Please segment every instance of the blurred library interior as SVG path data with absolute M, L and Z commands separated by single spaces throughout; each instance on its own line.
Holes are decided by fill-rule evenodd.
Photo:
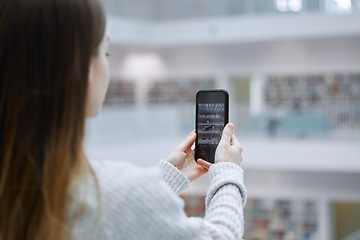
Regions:
M 111 80 L 102 113 L 96 118 L 87 120 L 86 149 L 90 157 L 125 161 L 144 166 L 154 166 L 160 158 L 166 158 L 172 149 L 190 132 L 195 128 L 195 94 L 199 89 L 225 88 L 230 94 L 230 121 L 235 124 L 236 134 L 244 149 L 242 166 L 245 172 L 245 182 L 248 192 L 248 200 L 245 210 L 245 239 L 260 240 L 267 239 L 360 240 L 360 0 L 102 0 L 106 10 L 108 20 L 107 33 L 110 38 L 110 58 Z M 204 216 L 204 199 L 208 184 L 208 177 L 204 176 L 197 180 L 181 195 L 185 202 L 185 211 L 190 216 Z

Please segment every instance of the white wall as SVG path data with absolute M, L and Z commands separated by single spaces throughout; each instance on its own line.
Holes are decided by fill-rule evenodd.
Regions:
M 187 45 L 210 44 L 220 44 L 239 43 L 259 41 L 272 41 L 311 38 L 329 38 L 343 36 L 351 36 L 360 34 L 360 25 L 355 23 L 360 21 L 360 13 L 355 13 L 351 14 L 335 15 L 318 13 L 314 14 L 270 15 L 265 15 L 217 17 L 165 21 L 157 22 L 125 20 L 114 16 L 108 18 L 108 33 L 114 41 L 119 44 L 127 44 L 152 47 L 170 47 Z M 145 31 L 135 31 L 144 28 L 148 29 Z
M 169 48 L 157 49 L 157 51 L 163 58 L 170 71 L 175 74 L 186 73 L 192 74 L 224 72 L 228 74 L 279 73 L 311 73 L 360 71 L 360 36 L 354 37 L 324 39 L 279 41 L 271 42 L 260 42 L 237 44 L 200 46 Z
M 121 45 L 112 45 L 110 51 L 112 55 L 111 60 L 112 75 L 116 77 L 119 73 L 119 67 L 125 56 L 131 52 L 154 52 L 160 55 L 164 62 L 170 76 L 219 75 L 246 75 L 274 73 L 298 73 L 302 74 L 313 73 L 335 73 L 360 72 L 360 34 L 359 36 L 347 37 L 316 39 L 261 42 L 231 44 L 221 45 L 201 45 L 165 48 L 157 48 L 137 47 Z

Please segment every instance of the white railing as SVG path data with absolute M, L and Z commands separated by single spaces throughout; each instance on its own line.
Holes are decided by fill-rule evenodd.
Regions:
M 101 114 L 95 119 L 88 120 L 88 131 L 102 135 L 111 142 L 113 138 L 125 142 L 135 134 L 145 138 L 150 137 L 166 138 L 174 136 L 180 136 L 189 132 L 195 128 L 195 108 L 194 104 L 167 104 L 165 105 L 150 105 L 145 108 L 138 108 L 134 105 L 109 107 L 105 106 Z M 238 106 L 234 103 L 231 103 L 230 116 L 230 121 L 236 125 L 237 134 L 244 136 L 294 137 L 309 138 L 316 137 L 329 138 L 349 138 L 359 139 L 360 135 L 360 128 L 352 125 L 346 126 L 334 123 L 329 125 L 329 120 L 327 115 L 317 112 L 303 112 L 299 113 L 285 112 L 281 115 L 272 116 L 271 113 L 255 117 L 251 116 L 248 106 Z
M 102 0 L 108 14 L 126 18 L 142 20 L 158 21 L 162 21 L 178 19 L 201 18 L 223 16 L 243 16 L 269 14 L 298 14 L 315 12 L 319 12 L 333 14 L 341 14 L 352 13 L 360 10 L 360 0 L 220 0 L 151 0 L 134 0 L 130 1 L 126 0 Z

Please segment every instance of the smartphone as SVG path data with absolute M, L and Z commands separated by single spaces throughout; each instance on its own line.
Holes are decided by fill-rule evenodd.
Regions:
M 195 144 L 195 156 L 196 162 L 198 158 L 200 158 L 211 163 L 215 163 L 215 152 L 221 138 L 223 129 L 228 122 L 229 114 L 229 95 L 227 91 L 220 89 L 222 90 L 202 90 L 197 92 L 196 99 L 196 132 L 197 136 Z

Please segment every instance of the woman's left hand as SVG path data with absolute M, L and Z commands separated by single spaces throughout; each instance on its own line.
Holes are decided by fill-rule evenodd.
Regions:
M 185 140 L 176 147 L 169 155 L 166 160 L 171 163 L 176 167 L 191 181 L 196 179 L 206 173 L 212 164 L 203 160 L 199 158 L 196 163 L 195 158 L 195 151 L 191 148 L 194 143 L 196 139 L 196 135 L 195 130 L 188 135 Z

